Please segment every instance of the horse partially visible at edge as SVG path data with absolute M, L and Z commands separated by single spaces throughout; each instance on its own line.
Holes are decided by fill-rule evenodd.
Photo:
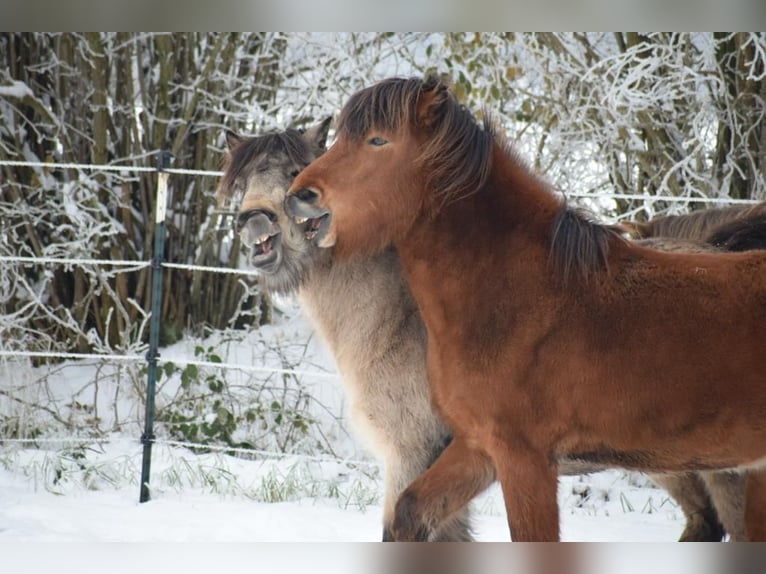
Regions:
M 569 206 L 517 158 L 488 118 L 481 126 L 440 81 L 394 78 L 357 92 L 341 110 L 335 145 L 296 176 L 286 199 L 286 212 L 306 228 L 317 246 L 330 248 L 339 260 L 378 253 L 393 242 L 428 333 L 427 362 L 432 398 L 454 437 L 432 466 L 402 493 L 396 505 L 392 536 L 397 540 L 421 540 L 495 480 L 501 482 L 512 539 L 523 541 L 559 540 L 559 519 L 555 488 L 559 461 L 562 457 L 652 472 L 748 469 L 745 499 L 745 536 L 752 540 L 766 540 L 766 359 L 761 349 L 766 336 L 766 256 L 763 252 L 700 254 L 666 253 L 629 243 L 615 228 L 601 225 Z
M 363 261 L 334 263 L 331 251 L 317 248 L 304 238 L 304 229 L 286 216 L 283 209 L 284 196 L 295 175 L 325 150 L 329 118 L 303 132 L 293 129 L 255 137 L 243 137 L 227 133 L 228 150 L 218 191 L 219 205 L 238 195 L 237 229 L 244 244 L 250 249 L 249 263 L 259 270 L 261 286 L 268 291 L 289 294 L 296 293 L 341 366 L 340 372 L 352 405 L 355 427 L 363 432 L 385 463 L 384 531 L 390 532 L 394 502 L 403 489 L 428 467 L 449 441 L 449 431 L 433 410 L 425 372 L 425 332 L 422 326 L 413 329 L 409 322 L 398 322 L 402 315 L 392 309 L 412 310 L 414 305 L 402 277 L 396 256 L 391 252 Z M 717 514 L 734 539 L 743 520 L 729 509 L 741 507 L 742 490 L 729 479 L 712 488 L 714 505 L 709 501 L 707 488 L 698 472 L 652 476 L 681 506 L 687 519 L 681 541 L 712 541 L 722 539 Z M 431 538 L 435 540 L 471 540 L 467 508 Z M 701 243 L 662 239 L 659 248 L 704 250 L 711 248 Z M 599 469 L 564 459 L 558 467 L 563 475 L 587 472 Z M 370 360 L 369 344 L 389 363 L 383 367 Z M 406 353 L 399 348 L 415 349 Z
M 634 222 L 626 221 L 619 224 L 633 239 L 668 237 L 697 240 L 703 238 L 710 239 L 715 246 L 726 249 L 721 240 L 708 237 L 713 229 L 720 233 L 727 240 L 738 233 L 743 235 L 748 231 L 751 240 L 748 248 L 742 247 L 736 250 L 744 250 L 762 248 L 762 244 L 752 233 L 766 217 L 766 201 L 755 204 L 744 204 L 699 210 L 684 214 L 658 216 L 644 222 Z

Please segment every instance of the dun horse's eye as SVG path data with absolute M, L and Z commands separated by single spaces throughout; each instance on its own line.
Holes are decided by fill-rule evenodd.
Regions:
M 378 146 L 376 147 L 382 146 L 388 143 L 388 141 L 383 138 L 379 137 L 375 136 L 377 137 L 372 137 L 367 140 L 367 143 L 373 146 Z
M 299 169 L 294 169 L 289 172 L 289 176 L 293 179 L 294 179 L 299 175 L 300 171 Z

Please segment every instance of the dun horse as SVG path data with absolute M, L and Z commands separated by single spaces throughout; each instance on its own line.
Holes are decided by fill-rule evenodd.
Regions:
M 389 533 L 395 500 L 404 488 L 426 469 L 449 440 L 449 433 L 432 408 L 425 372 L 425 344 L 423 327 L 411 330 L 406 322 L 393 325 L 400 316 L 390 310 L 397 308 L 412 310 L 414 304 L 403 281 L 397 259 L 390 253 L 363 261 L 334 264 L 330 251 L 315 248 L 303 238 L 303 229 L 285 216 L 282 206 L 287 189 L 297 173 L 324 150 L 328 124 L 327 120 L 303 133 L 293 130 L 246 139 L 229 134 L 224 176 L 219 186 L 219 203 L 225 202 L 238 191 L 244 194 L 237 226 L 243 241 L 250 249 L 251 264 L 261 271 L 261 283 L 267 290 L 285 293 L 299 292 L 301 300 L 335 353 L 347 348 L 341 372 L 355 407 L 357 426 L 366 430 L 386 464 L 385 524 Z M 741 529 L 741 487 L 730 479 L 711 485 L 716 509 L 711 506 L 705 485 L 696 472 L 652 477 L 677 500 L 686 514 L 687 526 L 680 539 L 691 541 L 710 541 L 722 538 L 715 509 L 733 539 Z M 466 510 L 434 536 L 439 540 L 470 540 Z M 662 238 L 657 240 L 660 248 L 702 250 L 711 248 L 701 243 Z M 365 348 L 372 343 L 389 363 L 385 369 L 371 368 Z M 568 475 L 597 469 L 567 460 L 560 462 L 559 471 Z M 357 336 L 360 321 L 362 333 L 387 334 L 370 338 Z M 420 351 L 404 356 L 396 347 L 413 348 Z M 349 301 L 362 302 L 349 306 Z
M 558 460 L 563 457 L 654 472 L 748 468 L 745 504 L 745 532 L 748 539 L 766 540 L 766 478 L 758 468 L 766 461 L 766 359 L 762 351 L 766 333 L 766 255 L 760 252 L 715 254 L 666 253 L 629 243 L 615 229 L 599 225 L 566 205 L 514 155 L 488 119 L 481 127 L 445 86 L 436 80 L 390 79 L 354 94 L 341 113 L 335 145 L 296 176 L 284 206 L 319 247 L 332 247 L 336 258 L 377 253 L 393 242 L 427 330 L 427 366 L 432 397 L 454 437 L 432 466 L 402 493 L 396 505 L 393 533 L 396 540 L 422 540 L 497 478 L 502 487 L 513 540 L 559 540 L 559 522 L 556 492 Z
M 384 531 L 390 532 L 397 498 L 406 487 L 432 464 L 450 440 L 450 431 L 437 415 L 431 401 L 425 369 L 425 330 L 404 280 L 395 251 L 389 249 L 365 259 L 336 264 L 330 250 L 319 249 L 306 240 L 304 229 L 286 216 L 283 207 L 285 195 L 295 175 L 324 150 L 329 119 L 303 133 L 294 130 L 252 138 L 229 137 L 229 148 L 218 192 L 219 203 L 237 193 L 243 194 L 237 225 L 243 243 L 251 248 L 249 262 L 260 271 L 260 283 L 268 292 L 298 293 L 301 302 L 333 354 L 350 402 L 353 421 L 385 464 Z M 472 539 L 467 507 L 457 512 L 436 529 L 430 539 L 438 541 L 468 541 Z M 709 509 L 702 507 L 700 516 L 709 514 Z M 699 527 L 712 528 L 709 521 Z

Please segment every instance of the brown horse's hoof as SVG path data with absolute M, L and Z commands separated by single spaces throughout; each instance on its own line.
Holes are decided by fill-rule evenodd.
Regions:
M 430 529 L 421 521 L 421 512 L 419 511 L 417 497 L 415 493 L 410 491 L 405 491 L 400 497 L 396 505 L 394 521 L 392 527 L 394 540 L 398 541 L 419 542 L 424 542 L 429 540 Z

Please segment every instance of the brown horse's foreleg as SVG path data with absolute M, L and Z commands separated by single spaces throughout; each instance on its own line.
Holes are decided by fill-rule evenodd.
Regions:
M 746 478 L 745 501 L 745 536 L 748 541 L 766 541 L 766 470 L 748 470 Z
M 519 449 L 501 448 L 493 457 L 499 480 L 502 487 L 506 508 L 509 527 L 513 541 L 558 541 L 560 536 L 559 529 L 559 514 L 557 496 L 557 467 L 545 454 L 524 448 Z
M 386 459 L 386 474 L 383 522 L 383 542 L 393 541 L 392 526 L 395 513 L 395 506 L 401 493 L 416 479 L 428 469 L 450 442 L 451 437 L 423 437 L 421 432 L 419 442 L 405 443 L 397 443 L 396 448 L 391 450 Z M 461 542 L 473 541 L 469 507 L 467 506 L 452 515 L 431 534 L 430 541 Z
M 462 509 L 476 496 L 492 484 L 495 478 L 495 474 L 491 459 L 482 451 L 469 445 L 467 441 L 455 436 L 452 441 L 430 468 L 411 484 L 401 495 L 396 506 L 392 537 L 398 541 L 427 541 L 432 532 L 454 513 Z

